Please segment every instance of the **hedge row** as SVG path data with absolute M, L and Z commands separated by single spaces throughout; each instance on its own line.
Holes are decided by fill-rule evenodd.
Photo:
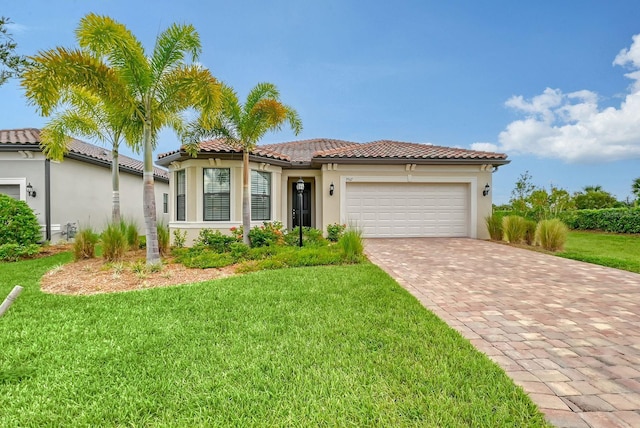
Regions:
M 559 218 L 572 229 L 583 230 L 598 230 L 616 233 L 640 233 L 640 208 L 611 208 L 609 209 L 599 209 L 568 211 L 560 213 Z

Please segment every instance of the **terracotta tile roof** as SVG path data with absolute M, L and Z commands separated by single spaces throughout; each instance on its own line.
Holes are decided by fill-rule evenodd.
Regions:
M 0 146 L 9 147 L 14 146 L 18 148 L 22 146 L 29 146 L 40 145 L 40 130 L 33 128 L 22 129 L 0 130 Z M 98 146 L 93 145 L 73 138 L 69 145 L 69 154 L 92 159 L 100 163 L 107 165 L 111 165 L 112 155 L 111 150 Z M 143 162 L 123 155 L 119 155 L 119 164 L 123 167 L 139 173 L 143 173 Z M 167 171 L 161 168 L 154 167 L 154 175 L 158 178 L 168 180 L 169 176 Z
M 509 162 L 506 154 L 432 145 L 386 140 L 381 140 L 368 143 L 359 143 L 341 140 L 319 138 L 264 145 L 259 145 L 250 154 L 287 162 L 293 166 L 315 162 L 320 163 L 331 161 L 352 161 L 356 159 L 382 161 L 417 161 L 430 162 L 467 161 L 476 162 L 489 161 L 502 164 Z M 200 143 L 200 153 L 240 153 L 240 150 L 226 143 L 222 140 L 214 139 Z M 187 156 L 182 149 L 158 155 L 158 159 L 164 159 L 171 155 L 177 155 Z
M 347 147 L 324 151 L 315 153 L 314 158 L 339 158 L 390 159 L 405 159 L 409 160 L 428 159 L 445 159 L 449 160 L 468 159 L 487 160 L 506 159 L 507 155 L 499 153 L 485 152 L 426 144 L 411 143 L 385 140 L 382 140 L 369 143 L 360 144 Z
M 242 150 L 225 142 L 223 139 L 212 139 L 204 141 L 199 144 L 199 153 L 242 153 Z M 290 158 L 286 154 L 269 149 L 267 146 L 258 146 L 250 152 L 252 155 L 275 159 L 277 160 L 290 161 Z M 181 147 L 181 149 L 159 154 L 157 159 L 162 159 L 172 155 L 180 153 L 185 148 Z
M 319 138 L 321 139 L 312 139 L 273 144 L 261 146 L 268 149 L 288 155 L 292 162 L 310 162 L 313 157 L 315 157 L 316 153 L 328 151 L 339 150 L 360 145 L 358 143 L 340 140 Z

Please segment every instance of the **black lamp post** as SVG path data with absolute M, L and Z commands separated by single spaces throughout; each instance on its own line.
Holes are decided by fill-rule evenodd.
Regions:
M 305 187 L 304 182 L 301 177 L 296 183 L 296 189 L 298 193 L 298 209 L 299 207 L 298 214 L 299 238 L 299 246 L 302 247 L 303 245 L 302 219 L 303 192 Z

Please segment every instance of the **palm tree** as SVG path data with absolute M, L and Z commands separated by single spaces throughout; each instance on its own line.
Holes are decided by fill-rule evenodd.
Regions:
M 64 98 L 63 93 L 74 88 L 82 87 L 116 110 L 132 129 L 139 127 L 141 139 L 127 142 L 136 150 L 142 150 L 144 167 L 143 180 L 143 207 L 145 222 L 147 249 L 147 264 L 153 265 L 161 263 L 158 245 L 153 173 L 153 151 L 156 145 L 159 131 L 167 125 L 180 133 L 184 130 L 185 121 L 181 114 L 191 107 L 202 113 L 200 121 L 206 128 L 219 107 L 220 85 L 207 69 L 195 64 L 188 64 L 186 60 L 196 61 L 201 50 L 200 38 L 193 26 L 173 24 L 159 35 L 151 55 L 146 54 L 141 42 L 123 25 L 106 16 L 87 14 L 80 22 L 76 35 L 80 48 L 71 50 L 60 47 L 42 52 L 32 58 L 34 62 L 23 76 L 22 81 L 28 99 L 47 117 Z
M 588 193 L 591 192 L 601 192 L 603 189 L 601 185 L 588 185 L 583 188 L 584 192 Z
M 638 205 L 638 201 L 640 198 L 640 177 L 637 178 L 632 181 L 632 192 L 636 198 L 634 202 L 635 207 L 636 206 Z
M 246 244 L 250 244 L 249 235 L 251 216 L 249 181 L 249 154 L 256 146 L 259 141 L 267 132 L 280 130 L 286 121 L 297 136 L 302 129 L 302 123 L 296 110 L 280 102 L 280 95 L 276 86 L 270 83 L 259 83 L 250 91 L 244 104 L 240 103 L 236 94 L 231 88 L 226 86 L 222 86 L 222 109 L 220 113 L 213 121 L 206 123 L 199 122 L 192 125 L 188 133 L 189 137 L 185 147 L 186 151 L 193 156 L 197 154 L 199 142 L 207 138 L 220 138 L 228 144 L 241 150 L 243 154 L 243 181 L 242 196 L 243 240 Z
M 119 146 L 126 132 L 128 141 L 136 141 L 140 139 L 139 128 L 129 126 L 127 118 L 120 114 L 118 109 L 105 104 L 102 100 L 85 89 L 81 88 L 72 88 L 66 96 L 67 109 L 56 114 L 53 118 L 44 128 L 41 134 L 41 145 L 46 156 L 51 159 L 61 161 L 68 150 L 68 145 L 71 141 L 70 135 L 81 135 L 88 138 L 96 138 L 103 143 L 111 146 L 112 160 L 111 168 L 112 178 L 112 221 L 115 225 L 120 222 L 119 172 Z

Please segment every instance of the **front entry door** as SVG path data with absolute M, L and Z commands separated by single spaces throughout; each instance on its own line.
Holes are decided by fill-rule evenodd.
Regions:
M 311 183 L 305 183 L 304 191 L 302 193 L 302 223 L 303 227 L 311 227 Z M 296 187 L 296 182 L 292 182 L 292 191 L 293 223 L 292 228 L 299 226 L 299 196 Z

